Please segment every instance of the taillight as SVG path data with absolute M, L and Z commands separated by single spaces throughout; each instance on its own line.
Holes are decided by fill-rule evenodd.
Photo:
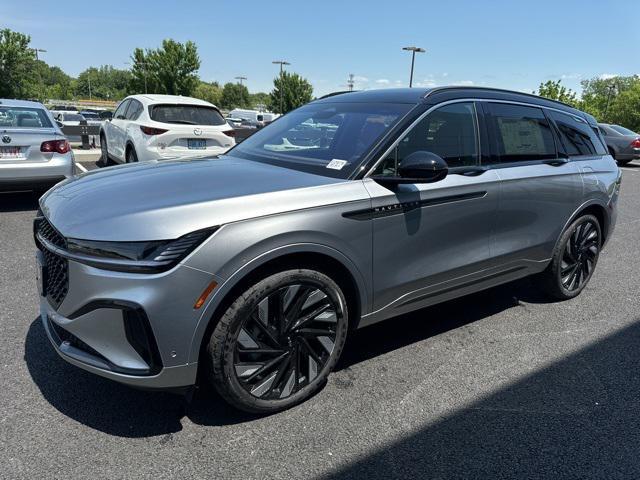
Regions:
M 40 151 L 46 153 L 54 153 L 64 154 L 68 153 L 71 149 L 69 142 L 65 139 L 63 140 L 54 140 L 46 141 L 41 144 Z
M 236 134 L 235 130 L 226 130 L 228 131 L 223 131 L 224 134 L 230 137 L 235 137 L 236 135 Z
M 140 126 L 141 131 L 145 134 L 151 136 L 155 135 L 159 135 L 167 132 L 169 130 L 165 129 L 155 128 L 154 127 Z
M 640 138 L 638 138 L 631 142 L 630 146 L 633 148 L 640 148 Z

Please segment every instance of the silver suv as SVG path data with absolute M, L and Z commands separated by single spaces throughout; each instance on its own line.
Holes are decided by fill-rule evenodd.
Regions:
M 579 294 L 591 278 L 601 249 L 614 230 L 621 174 L 605 146 L 592 117 L 563 104 L 520 93 L 480 88 L 406 89 L 347 93 L 317 100 L 282 117 L 219 158 L 139 163 L 90 172 L 61 184 L 42 197 L 34 229 L 40 268 L 41 316 L 50 340 L 63 359 L 93 373 L 138 387 L 180 389 L 194 385 L 200 370 L 228 402 L 250 412 L 270 412 L 290 407 L 318 391 L 337 362 L 349 331 L 404 313 L 530 275 L 555 299 L 569 299 Z

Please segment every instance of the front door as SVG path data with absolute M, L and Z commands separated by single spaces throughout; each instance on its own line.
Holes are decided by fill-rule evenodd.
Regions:
M 364 182 L 372 198 L 374 315 L 379 310 L 385 317 L 402 313 L 430 303 L 445 292 L 451 292 L 481 276 L 481 272 L 489 266 L 491 257 L 491 238 L 499 192 L 499 178 L 494 170 L 479 170 L 480 148 L 478 118 L 474 102 L 460 102 L 444 105 L 429 113 L 404 136 L 392 153 L 377 166 L 372 175 L 395 175 L 399 163 L 409 154 L 420 150 L 433 152 L 443 158 L 449 165 L 449 174 L 443 180 L 433 183 L 411 184 L 388 188 L 367 177 Z

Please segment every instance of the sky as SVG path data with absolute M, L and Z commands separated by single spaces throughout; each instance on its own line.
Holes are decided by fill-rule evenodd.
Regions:
M 640 74 L 640 28 L 637 23 L 638 0 L 473 1 L 461 0 L 438 1 L 402 0 L 295 1 L 283 0 L 198 1 L 140 0 L 96 2 L 69 0 L 0 0 L 0 28 L 8 28 L 31 35 L 33 47 L 47 49 L 40 58 L 74 76 L 88 67 L 106 64 L 125 69 L 134 47 L 157 48 L 165 38 L 196 42 L 201 60 L 200 77 L 206 81 L 230 82 L 237 76 L 247 76 L 246 84 L 251 92 L 270 91 L 279 67 L 271 61 L 283 59 L 292 63 L 287 68 L 307 78 L 313 86 L 315 96 L 346 89 L 349 73 L 354 74 L 356 90 L 408 85 L 411 55 L 401 49 L 412 44 L 428 51 L 415 57 L 414 87 L 457 84 L 498 87 L 531 92 L 543 81 L 561 79 L 564 85 L 579 91 L 581 79 Z M 86 5 L 100 6 L 94 10 Z

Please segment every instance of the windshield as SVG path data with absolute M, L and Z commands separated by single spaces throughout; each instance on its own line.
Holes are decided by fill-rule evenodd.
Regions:
M 323 103 L 309 104 L 291 112 L 256 133 L 234 148 L 231 154 L 254 160 L 331 177 L 348 178 L 355 170 L 366 154 L 384 134 L 398 122 L 413 106 L 409 104 L 363 103 Z
M 52 126 L 48 116 L 43 109 L 24 107 L 0 107 L 0 127 L 23 128 L 51 128 Z
M 191 105 L 155 105 L 150 108 L 150 116 L 152 120 L 159 122 L 177 124 L 200 125 L 210 126 L 223 125 L 226 123 L 224 119 L 218 110 L 212 107 Z
M 88 113 L 82 113 L 82 116 L 86 119 L 99 119 L 99 118 L 98 114 L 94 113 L 90 113 L 86 112 Z
M 626 136 L 637 136 L 638 134 L 624 127 L 617 125 L 611 125 L 611 128 L 618 132 L 619 133 Z
M 84 120 L 83 116 L 79 114 L 64 114 L 63 117 L 63 121 L 75 122 L 77 121 L 78 122 Z

